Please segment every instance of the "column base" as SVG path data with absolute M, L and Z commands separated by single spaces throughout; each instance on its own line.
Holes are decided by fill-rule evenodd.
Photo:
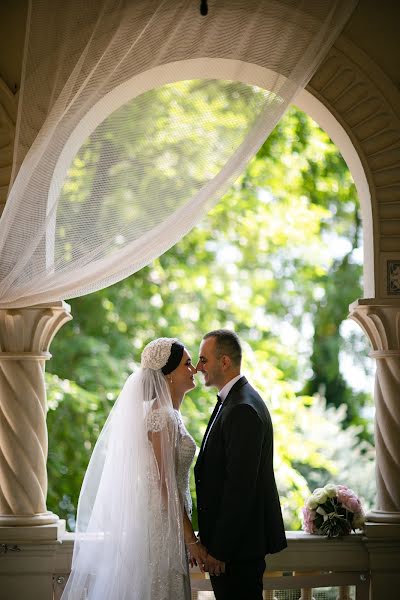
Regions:
M 368 522 L 377 523 L 400 524 L 400 512 L 388 512 L 375 509 L 371 511 L 366 515 L 366 519 Z
M 15 526 L 2 524 L 0 527 L 0 544 L 9 545 L 42 544 L 61 540 L 65 532 L 65 520 L 56 519 L 58 521 L 50 524 L 37 525 L 33 526 L 29 525 L 21 525 Z
M 46 512 L 34 514 L 35 515 L 14 515 L 0 514 L 0 527 L 13 527 L 28 526 L 32 527 L 35 526 L 48 525 L 58 523 L 59 517 L 55 514 L 47 510 Z

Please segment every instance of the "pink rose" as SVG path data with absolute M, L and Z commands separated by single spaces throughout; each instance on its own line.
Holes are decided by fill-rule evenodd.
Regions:
M 337 498 L 340 503 L 348 510 L 354 513 L 361 511 L 361 504 L 358 498 L 354 492 L 350 489 L 345 486 L 338 486 Z
M 358 513 L 361 509 L 361 505 L 357 497 L 353 496 L 350 496 L 343 505 L 346 508 L 350 511 L 354 513 Z
M 315 516 L 315 511 L 313 511 L 305 507 L 305 508 L 302 509 L 303 515 L 303 529 L 308 533 L 315 533 L 316 529 L 314 523 Z
M 337 498 L 339 502 L 344 503 L 353 495 L 349 489 L 344 486 L 338 486 Z

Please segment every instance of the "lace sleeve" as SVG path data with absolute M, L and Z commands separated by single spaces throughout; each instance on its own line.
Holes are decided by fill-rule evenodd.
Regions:
M 173 416 L 170 411 L 163 408 L 160 409 L 155 409 L 150 412 L 147 417 L 147 430 L 150 432 L 159 432 L 163 430 L 167 427 L 170 429 L 174 424 Z

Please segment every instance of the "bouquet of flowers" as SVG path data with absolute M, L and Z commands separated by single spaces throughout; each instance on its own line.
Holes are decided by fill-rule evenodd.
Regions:
M 328 484 L 324 487 L 315 489 L 311 496 L 307 500 L 303 509 L 303 528 L 306 532 L 331 537 L 337 537 L 349 534 L 357 529 L 362 529 L 365 521 L 364 513 L 359 499 L 353 491 L 345 486 L 341 485 Z

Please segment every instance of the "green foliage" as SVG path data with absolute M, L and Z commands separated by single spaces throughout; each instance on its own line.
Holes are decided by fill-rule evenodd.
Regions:
M 111 407 L 111 402 L 81 388 L 71 380 L 60 380 L 56 375 L 46 374 L 48 405 L 47 421 L 49 430 L 50 444 L 47 463 L 49 483 L 48 496 L 48 505 L 55 509 L 59 515 L 66 519 L 69 527 L 74 529 L 76 509 L 79 493 L 83 478 L 93 447 Z
M 175 336 L 182 339 L 196 360 L 198 345 L 204 332 L 217 327 L 233 327 L 245 343 L 246 362 L 243 370 L 263 395 L 272 412 L 276 441 L 276 468 L 287 528 L 299 528 L 299 512 L 309 488 L 333 478 L 354 487 L 355 469 L 370 469 L 373 459 L 368 441 L 368 431 L 359 411 L 370 399 L 366 393 L 353 391 L 340 367 L 340 354 L 349 350 L 341 325 L 347 317 L 348 303 L 361 295 L 361 266 L 358 261 L 360 232 L 357 197 L 352 179 L 340 154 L 324 132 L 302 112 L 291 108 L 237 181 L 198 226 L 169 251 L 136 274 L 111 287 L 71 301 L 73 320 L 54 339 L 48 377 L 49 393 L 49 508 L 69 518 L 71 525 L 83 474 L 95 439 L 124 380 L 148 340 L 160 336 Z M 199 446 L 216 397 L 213 393 L 199 385 L 185 398 L 182 410 L 189 430 Z M 65 202 L 73 201 L 79 190 L 87 190 L 96 174 L 76 162 L 71 187 L 64 190 Z M 105 125 L 99 138 L 116 145 L 116 165 L 126 157 L 128 137 L 115 120 L 113 134 Z M 367 347 L 361 334 L 352 334 L 360 357 L 365 356 Z M 218 118 L 223 120 L 226 103 L 211 95 Z M 371 503 L 374 490 L 362 488 L 365 498 Z M 149 182 L 138 181 L 138 192 L 144 193 Z M 176 177 L 179 170 L 176 164 L 170 177 Z M 318 394 L 324 390 L 327 404 Z M 162 96 L 159 117 L 163 115 Z M 366 369 L 365 358 L 359 362 Z M 340 407 L 345 402 L 347 412 Z
M 146 92 L 123 105 L 102 122 L 82 145 L 70 168 L 62 189 L 57 215 L 60 225 L 56 225 L 58 260 L 67 262 L 94 249 L 91 245 L 94 237 L 87 229 L 88 218 L 95 229 L 96 240 L 114 239 L 114 249 L 118 249 L 122 241 L 135 239 L 144 222 L 149 230 L 164 220 L 166 214 L 182 205 L 218 173 L 244 138 L 259 113 L 267 92 L 239 82 L 215 80 L 190 80 L 167 85 Z M 72 248 L 70 229 L 80 234 L 81 246 Z M 67 214 L 74 217 L 62 220 Z

